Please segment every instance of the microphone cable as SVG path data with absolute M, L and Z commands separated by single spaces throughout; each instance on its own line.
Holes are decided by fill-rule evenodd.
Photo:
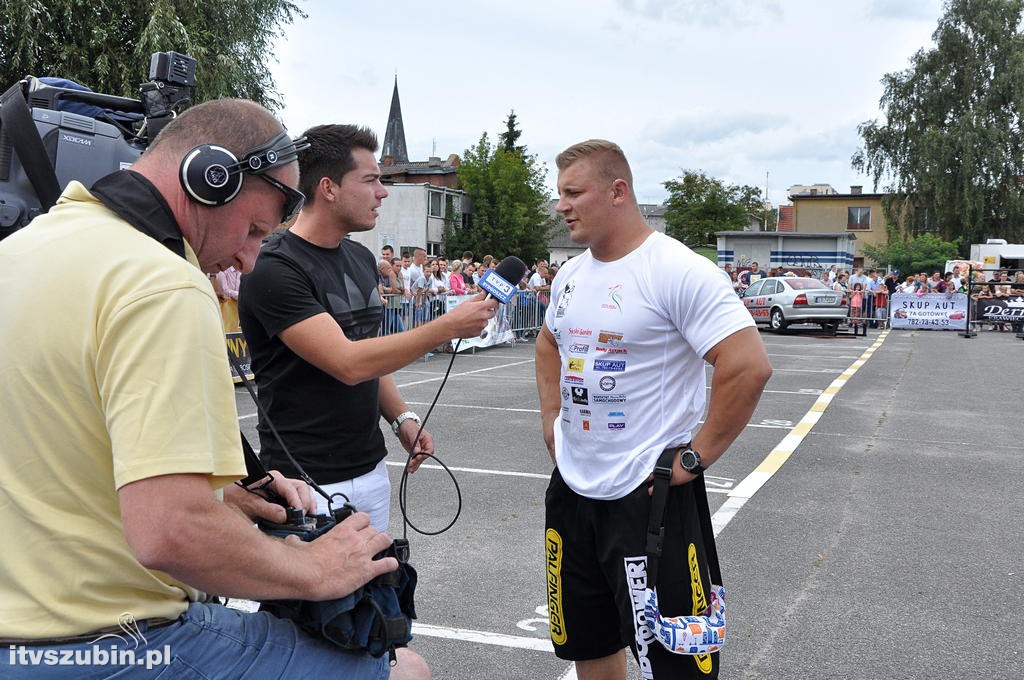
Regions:
M 269 429 L 289 461 L 295 468 L 300 479 L 306 483 L 326 500 L 328 505 L 328 515 L 333 513 L 333 497 L 339 495 L 345 498 L 346 504 L 350 500 L 342 493 L 329 494 L 313 480 L 293 456 L 270 419 L 269 415 L 259 400 L 256 392 L 241 366 L 238 358 L 230 350 L 227 352 L 229 360 L 256 406 L 258 411 L 266 422 Z M 245 435 L 240 433 L 244 442 Z
M 398 494 L 399 506 L 403 521 L 403 538 L 407 538 L 407 531 L 410 527 L 420 535 L 438 535 L 447 531 L 455 524 L 461 514 L 462 506 L 461 490 L 454 474 L 442 461 L 433 454 L 425 454 L 439 463 L 453 481 L 457 498 L 456 512 L 450 522 L 438 531 L 425 531 L 413 524 L 408 515 L 408 464 L 414 456 L 410 453 L 402 473 Z M 511 255 L 504 258 L 494 272 L 495 277 L 508 286 L 515 286 L 525 275 L 527 267 L 523 261 L 517 257 Z M 422 420 L 413 442 L 414 448 L 427 422 L 447 381 L 456 356 L 462 343 L 460 338 L 453 348 L 452 355 L 440 385 L 429 407 L 426 415 Z M 501 299 L 500 290 L 492 290 L 484 286 L 488 293 L 485 299 L 496 298 Z M 486 328 L 480 336 L 485 338 L 487 334 Z M 509 292 L 508 299 L 516 294 Z M 495 318 L 500 315 L 496 311 Z
M 434 453 L 421 452 L 416 454 L 407 453 L 406 463 L 403 467 L 398 493 L 399 507 L 403 522 L 403 539 L 407 538 L 409 528 L 422 535 L 431 536 L 440 535 L 453 527 L 460 516 L 463 504 L 462 499 L 461 488 L 452 470 Z M 456 493 L 457 504 L 454 516 L 443 528 L 435 531 L 420 529 L 410 520 L 408 512 L 408 482 L 409 474 L 408 465 L 415 455 L 423 455 L 434 460 L 441 466 L 451 479 Z M 344 493 L 327 494 L 305 471 L 295 459 L 274 426 L 240 364 L 240 360 L 229 350 L 228 358 L 275 439 L 288 459 L 296 469 L 300 479 L 304 481 L 328 502 L 328 515 L 332 513 L 334 495 L 342 496 L 347 504 L 350 500 Z M 413 447 L 418 441 L 448 379 L 462 341 L 458 339 L 441 382 L 419 427 L 413 440 Z
M 453 527 L 461 514 L 463 504 L 460 485 L 451 469 L 439 458 L 434 453 L 422 453 L 416 454 L 408 453 L 406 463 L 403 469 L 399 485 L 398 494 L 399 507 L 403 522 L 403 538 L 407 538 L 408 528 L 412 528 L 417 533 L 428 536 L 440 535 Z M 440 529 L 435 531 L 429 531 L 418 528 L 410 519 L 408 512 L 408 484 L 409 474 L 408 465 L 415 455 L 424 455 L 436 461 L 441 466 L 451 479 L 456 493 L 457 504 L 455 512 L 450 522 Z M 453 349 L 452 354 L 440 385 L 431 402 L 426 413 L 421 422 L 413 440 L 413 448 L 418 441 L 447 381 L 463 339 L 459 339 Z

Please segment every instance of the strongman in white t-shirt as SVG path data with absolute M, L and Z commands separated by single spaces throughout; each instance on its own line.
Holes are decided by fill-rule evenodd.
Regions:
M 572 240 L 590 248 L 561 267 L 553 283 L 551 300 L 536 348 L 536 367 L 545 442 L 556 466 L 546 496 L 546 551 L 550 632 L 557 656 L 575 661 L 579 680 L 627 677 L 623 648 L 631 646 L 644 678 L 717 678 L 718 653 L 695 656 L 671 654 L 656 641 L 635 605 L 646 584 L 646 530 L 650 512 L 649 481 L 659 455 L 674 448 L 658 593 L 670 607 L 689 606 L 691 590 L 710 587 L 705 573 L 693 582 L 686 556 L 684 524 L 690 524 L 697 505 L 690 481 L 721 456 L 749 420 L 771 371 L 760 337 L 744 307 L 715 265 L 675 240 L 652 231 L 639 212 L 626 159 L 616 144 L 592 139 L 569 148 L 557 157 L 559 199 L 556 209 L 564 217 Z M 714 365 L 710 405 L 703 427 L 696 429 L 705 407 L 705 362 Z M 678 454 L 688 444 L 685 470 Z

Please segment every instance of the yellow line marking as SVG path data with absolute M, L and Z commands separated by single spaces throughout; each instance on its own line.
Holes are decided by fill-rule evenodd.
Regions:
M 887 337 L 890 331 L 886 329 L 881 333 L 876 341 L 820 395 L 800 421 L 792 428 L 747 478 L 743 480 L 728 494 L 731 499 L 741 499 L 739 504 L 734 503 L 730 505 L 728 518 L 715 524 L 717 533 L 745 501 L 754 495 L 786 462 L 814 427 L 839 391 L 881 345 Z

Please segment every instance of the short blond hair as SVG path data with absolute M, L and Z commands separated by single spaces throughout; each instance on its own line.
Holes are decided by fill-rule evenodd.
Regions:
M 585 160 L 591 161 L 601 177 L 611 182 L 620 179 L 626 180 L 631 192 L 633 189 L 633 178 L 629 164 L 622 149 L 616 144 L 610 141 L 601 139 L 591 139 L 573 145 L 561 152 L 556 158 L 556 165 L 561 172 L 578 161 Z

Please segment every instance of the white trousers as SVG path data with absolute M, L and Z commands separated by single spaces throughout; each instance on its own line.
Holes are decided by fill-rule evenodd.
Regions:
M 370 515 L 372 524 L 378 531 L 386 532 L 389 525 L 391 484 L 384 460 L 381 460 L 373 470 L 354 479 L 320 486 L 329 494 L 341 493 L 348 497 L 348 501 L 359 511 Z M 317 493 L 318 512 L 322 514 L 327 513 L 327 501 Z M 332 499 L 334 507 L 340 507 L 345 501 L 342 497 Z

